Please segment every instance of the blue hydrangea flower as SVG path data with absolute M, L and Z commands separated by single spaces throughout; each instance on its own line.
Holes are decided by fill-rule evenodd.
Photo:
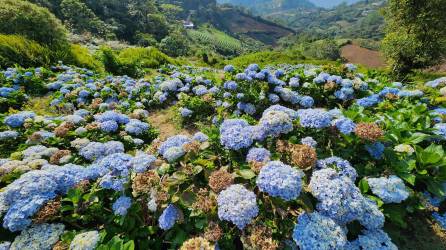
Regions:
M 229 119 L 231 120 L 226 120 L 221 124 L 220 129 L 220 142 L 225 148 L 235 150 L 239 150 L 243 148 L 249 148 L 253 142 L 252 134 L 249 128 L 249 124 L 245 120 L 237 119 Z
M 434 128 L 434 134 L 438 135 L 442 137 L 444 138 L 442 139 L 446 139 L 446 123 L 437 123 L 439 124 L 435 124 L 433 128 Z
M 327 159 L 318 160 L 316 165 L 316 169 L 321 169 L 330 168 L 334 169 L 338 172 L 340 176 L 346 176 L 352 180 L 353 182 L 355 181 L 357 177 L 357 173 L 355 168 L 351 166 L 350 162 L 339 157 L 333 156 L 334 157 L 325 158 Z
M 278 95 L 274 94 L 270 94 L 269 93 L 268 98 L 271 103 L 278 103 L 280 101 L 280 97 Z
M 108 133 L 116 132 L 118 129 L 118 123 L 114 121 L 110 120 L 111 121 L 107 121 L 100 123 L 100 129 L 105 132 Z
M 293 120 L 297 119 L 298 117 L 298 112 L 292 109 L 279 105 L 273 105 L 266 109 L 265 109 L 262 115 L 263 115 L 271 111 L 280 111 L 285 113 Z
M 329 168 L 325 168 L 320 170 L 314 171 L 309 185 L 312 195 L 318 199 L 317 210 L 322 214 L 331 218 L 341 225 L 345 225 L 351 221 L 358 220 L 365 228 L 377 227 L 382 226 L 384 221 L 384 215 L 378 210 L 377 206 L 366 199 L 348 176 L 341 176 L 335 169 Z
M 127 214 L 127 210 L 130 208 L 132 203 L 131 198 L 125 196 L 121 196 L 113 203 L 112 208 L 115 215 L 125 216 Z
M 290 117 L 287 113 L 280 111 L 270 111 L 263 114 L 262 117 L 259 122 L 259 125 L 263 127 L 265 132 L 266 132 L 267 136 L 277 137 L 281 134 L 286 134 L 292 131 L 293 129 L 293 125 L 292 121 Z
M 432 215 L 435 220 L 442 228 L 446 230 L 446 213 L 440 214 L 436 212 L 435 211 Z
M 26 249 L 36 249 L 49 250 L 53 248 L 57 241 L 59 241 L 59 237 L 63 234 L 64 230 L 64 224 L 37 224 L 21 232 L 21 234 L 16 237 L 10 248 L 11 250 Z
M 292 77 L 289 81 L 289 86 L 292 87 L 296 88 L 299 87 L 300 83 L 300 79 L 297 77 Z
M 104 144 L 99 142 L 90 142 L 84 147 L 80 149 L 79 154 L 86 159 L 92 161 L 100 158 L 104 156 L 105 156 L 105 154 L 106 148 Z
M 179 111 L 180 111 L 180 115 L 183 117 L 191 117 L 193 113 L 193 111 L 187 108 L 180 108 Z
M 298 216 L 298 222 L 293 231 L 293 239 L 301 250 L 323 250 L 344 249 L 348 243 L 345 231 L 333 220 L 317 212 L 312 213 L 304 213 Z
M 156 157 L 152 155 L 149 155 L 141 151 L 138 151 L 135 156 L 131 159 L 130 163 L 135 171 L 136 173 L 140 173 L 144 172 L 151 167 L 152 163 L 153 163 L 156 161 Z
M 359 99 L 357 99 L 356 103 L 361 106 L 367 108 L 367 107 L 371 107 L 376 105 L 381 102 L 382 102 L 382 100 L 380 96 L 376 94 L 373 95 Z
M 259 176 L 257 178 L 256 183 L 260 190 L 260 191 L 265 192 L 274 197 L 279 197 L 287 201 L 295 199 L 299 196 L 302 188 L 302 178 L 305 174 L 303 172 L 283 163 L 279 161 L 271 161 L 266 164 L 263 168 L 261 168 Z
M 205 134 L 201 132 L 196 132 L 198 133 L 195 133 L 192 139 L 198 141 L 202 143 L 208 141 L 209 137 Z
M 9 130 L 9 131 L 0 132 L 0 141 L 11 140 L 16 139 L 19 135 L 19 133 L 18 132 Z
M 237 89 L 238 85 L 235 81 L 228 81 L 226 82 L 225 82 L 223 87 L 228 90 L 236 91 L 235 90 Z
M 377 160 L 382 159 L 384 153 L 385 147 L 382 143 L 378 142 L 375 142 L 375 143 L 367 145 L 365 145 L 365 148 L 370 155 L 375 159 Z
M 224 220 L 229 221 L 235 224 L 238 228 L 242 230 L 247 225 L 258 215 L 259 211 L 256 201 L 256 197 L 254 193 L 248 190 L 243 186 L 239 184 L 235 184 L 220 192 L 217 199 L 218 207 L 218 215 L 220 220 Z
M 224 71 L 227 72 L 232 72 L 236 69 L 233 68 L 235 67 L 231 65 L 227 65 L 224 67 Z
M 181 147 L 191 142 L 191 139 L 188 137 L 184 135 L 178 135 L 170 137 L 168 139 L 161 144 L 158 150 L 158 153 L 162 155 L 170 148 L 173 147 Z
M 172 228 L 180 217 L 180 213 L 178 209 L 172 204 L 169 204 L 167 208 L 164 210 L 159 218 L 158 223 L 159 221 L 159 227 L 164 230 L 168 230 Z
M 314 99 L 312 97 L 308 96 L 304 96 L 302 97 L 301 98 L 299 103 L 302 107 L 306 108 L 310 108 L 312 107 L 314 103 Z
M 130 134 L 133 135 L 138 135 L 142 134 L 147 131 L 150 127 L 150 125 L 149 124 L 136 119 L 132 119 L 126 124 L 125 129 L 125 131 Z
M 311 128 L 321 129 L 322 128 L 329 127 L 331 123 L 331 117 L 329 113 L 324 110 L 320 109 L 301 109 L 297 111 L 300 121 L 300 123 L 302 127 Z
M 100 236 L 98 231 L 91 231 L 82 233 L 76 235 L 70 244 L 70 250 L 94 250 L 100 240 Z
M 168 149 L 167 149 L 163 155 L 164 158 L 169 162 L 174 162 L 180 158 L 186 153 L 182 147 L 172 147 Z
M 247 162 L 255 161 L 256 162 L 266 162 L 270 161 L 271 153 L 267 149 L 263 148 L 251 148 L 248 153 L 246 159 Z
M 388 177 L 372 178 L 368 178 L 368 182 L 371 189 L 373 193 L 382 199 L 384 203 L 400 203 L 408 198 L 409 193 L 403 181 L 399 177 L 392 175 Z
M 358 236 L 358 238 L 349 244 L 348 249 L 355 250 L 360 250 L 364 249 L 371 250 L 398 250 L 397 246 L 393 243 L 387 233 L 382 230 L 363 230 L 361 235 Z
M 346 118 L 341 118 L 334 121 L 336 128 L 343 134 L 348 135 L 352 133 L 355 129 L 356 128 L 356 124 L 350 119 Z
M 4 123 L 7 125 L 13 128 L 17 128 L 23 126 L 24 123 L 26 119 L 35 117 L 35 113 L 33 112 L 28 111 L 24 111 L 19 113 L 10 115 L 6 117 L 5 116 Z
M 306 138 L 302 138 L 301 141 L 302 144 L 309 146 L 313 148 L 315 148 L 317 145 L 318 144 L 317 141 L 316 141 L 311 137 L 304 137 Z

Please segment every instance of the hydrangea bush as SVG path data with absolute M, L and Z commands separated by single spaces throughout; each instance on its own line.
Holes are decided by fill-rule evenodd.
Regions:
M 337 65 L 329 67 L 310 65 L 286 65 L 261 67 L 255 63 L 241 69 L 228 64 L 223 71 L 215 69 L 167 65 L 149 79 L 135 79 L 125 76 L 111 76 L 61 64 L 48 69 L 7 69 L 0 72 L 0 98 L 11 111 L 0 108 L 0 249 L 195 249 L 237 249 L 242 245 L 245 249 L 397 249 L 398 238 L 392 238 L 415 217 L 427 214 L 441 226 L 445 227 L 446 160 L 444 148 L 446 140 L 446 108 L 441 100 L 445 94 L 446 81 L 443 77 L 418 86 L 404 83 L 394 83 L 384 75 L 373 72 L 359 72 L 355 65 Z M 41 93 L 51 98 L 47 113 L 20 109 L 26 98 Z M 171 124 L 183 129 L 181 133 L 158 133 L 164 124 L 152 122 L 159 112 L 173 113 Z

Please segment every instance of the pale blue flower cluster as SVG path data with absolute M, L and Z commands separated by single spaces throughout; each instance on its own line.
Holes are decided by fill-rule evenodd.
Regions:
M 359 235 L 357 239 L 349 243 L 348 248 L 350 250 L 398 250 L 397 246 L 393 243 L 388 235 L 384 231 L 380 230 L 363 230 L 361 235 Z
M 19 133 L 15 131 L 7 130 L 9 131 L 0 132 L 0 141 L 12 140 L 17 138 L 19 135 Z
M 156 157 L 152 155 L 147 154 L 141 151 L 137 151 L 134 157 L 131 159 L 130 164 L 132 165 L 132 169 L 137 173 L 142 173 L 144 172 L 151 167 L 152 163 L 153 163 L 156 161 Z
M 209 137 L 205 134 L 201 132 L 198 132 L 194 134 L 192 139 L 202 143 L 208 141 Z
M 71 164 L 63 166 L 48 166 L 41 169 L 43 170 L 35 170 L 26 173 L 2 190 L 4 191 L 0 193 L 0 215 L 6 212 L 3 221 L 3 226 L 13 232 L 23 230 L 31 224 L 31 216 L 35 214 L 46 202 L 54 198 L 58 195 L 63 195 L 72 187 L 83 180 L 97 178 L 98 174 L 95 170 Z
M 21 234 L 16 237 L 14 241 L 11 245 L 10 250 L 23 250 L 27 249 L 51 250 L 55 244 L 59 241 L 59 237 L 63 234 L 65 226 L 62 224 L 37 224 L 21 232 Z
M 161 144 L 158 150 L 159 155 L 160 154 L 166 159 L 170 162 L 174 162 L 185 154 L 185 152 L 183 148 L 183 146 L 193 141 L 188 136 L 182 135 L 177 135 L 175 136 L 169 137 L 166 141 Z
M 150 127 L 148 123 L 140 121 L 141 120 L 135 119 L 131 119 L 125 126 L 125 131 L 130 134 L 133 135 L 140 135 L 147 131 L 149 128 Z
M 35 113 L 33 112 L 28 111 L 24 111 L 19 113 L 10 115 L 6 117 L 5 116 L 4 123 L 7 125 L 13 128 L 17 128 L 23 126 L 25 120 L 31 118 L 31 119 L 35 117 Z
M 298 216 L 298 221 L 293 231 L 293 239 L 301 250 L 343 250 L 348 243 L 345 231 L 333 220 L 317 212 L 311 213 L 304 213 Z
M 126 196 L 121 196 L 113 203 L 112 208 L 115 215 L 125 216 L 127 214 L 127 210 L 131 207 L 132 202 L 131 198 L 130 198 Z
M 86 159 L 92 161 L 97 160 L 108 155 L 115 153 L 120 153 L 124 152 L 124 146 L 121 142 L 117 141 L 110 141 L 105 143 L 95 142 L 91 142 L 86 145 L 79 150 L 79 155 L 80 155 Z
M 75 236 L 70 244 L 70 250 L 94 250 L 98 244 L 100 240 L 100 236 L 98 232 L 99 231 L 90 231 L 88 232 L 80 233 Z
M 112 121 L 114 121 L 120 124 L 125 124 L 129 122 L 131 120 L 126 115 L 112 111 L 107 111 L 101 114 L 94 115 L 95 120 L 99 122 Z
M 309 128 L 314 128 L 319 129 L 329 127 L 331 123 L 331 118 L 330 114 L 326 111 L 321 109 L 301 109 L 297 111 L 298 113 L 299 120 L 302 127 Z
M 280 111 L 269 111 L 265 113 L 264 112 L 259 122 L 259 125 L 262 126 L 267 136 L 277 137 L 282 134 L 286 134 L 292 131 L 293 129 L 293 125 L 292 121 L 290 117 L 287 113 Z
M 178 209 L 175 205 L 171 204 L 170 203 L 166 209 L 165 208 L 158 220 L 159 226 L 160 228 L 164 230 L 168 230 L 172 228 L 180 217 L 180 213 Z
M 116 132 L 118 130 L 119 126 L 117 122 L 112 120 L 107 120 L 109 121 L 105 121 L 101 123 L 100 124 L 100 129 L 104 132 L 109 133 Z
M 236 225 L 239 229 L 243 229 L 258 215 L 259 211 L 256 201 L 256 195 L 251 191 L 250 191 L 243 186 L 239 184 L 235 184 L 220 192 L 217 199 L 218 209 L 218 215 L 221 220 L 229 221 Z
M 302 189 L 302 178 L 305 174 L 303 172 L 279 161 L 271 161 L 261 168 L 259 176 L 257 178 L 256 183 L 260 190 L 260 191 L 268 193 L 270 196 L 282 198 L 284 200 L 289 201 L 295 199 L 299 196 Z
M 355 181 L 357 177 L 357 173 L 355 168 L 351 166 L 350 162 L 339 157 L 333 156 L 334 157 L 325 158 L 327 159 L 318 160 L 316 165 L 316 169 L 320 169 L 331 168 L 336 170 L 340 176 L 345 176 L 349 178 L 354 182 Z
M 179 109 L 179 110 L 182 117 L 191 117 L 193 113 L 193 111 L 187 108 L 183 108 L 185 107 Z
M 334 121 L 336 128 L 343 134 L 348 135 L 352 133 L 355 129 L 356 128 L 356 124 L 350 119 L 346 118 L 341 118 Z
M 253 142 L 252 134 L 251 133 L 249 124 L 245 120 L 239 119 L 230 119 L 224 121 L 220 126 L 220 142 L 225 148 L 233 150 L 238 150 L 250 147 Z
M 309 185 L 312 195 L 318 199 L 317 210 L 322 214 L 331 218 L 341 225 L 345 225 L 350 222 L 357 220 L 367 229 L 374 229 L 381 228 L 384 223 L 384 215 L 380 212 L 375 204 L 364 197 L 362 195 L 351 179 L 347 176 L 341 176 L 335 169 L 329 168 L 325 168 L 314 172 Z
M 251 148 L 248 152 L 247 156 L 246 157 L 246 161 L 249 162 L 253 161 L 256 162 L 266 162 L 270 161 L 271 155 L 270 151 L 264 148 Z
M 132 161 L 133 157 L 127 154 L 121 153 L 115 153 L 104 157 L 96 163 L 91 166 L 96 169 L 100 172 L 101 177 L 100 182 L 100 186 L 106 189 L 112 189 L 116 191 L 121 191 L 124 189 L 124 185 L 128 180 L 130 172 L 133 168 Z
M 302 144 L 305 145 L 309 146 L 313 148 L 316 148 L 317 144 L 318 144 L 317 141 L 316 141 L 311 137 L 304 137 L 306 138 L 302 138 L 301 141 Z
M 388 177 L 372 178 L 368 178 L 367 180 L 370 187 L 373 193 L 383 200 L 384 203 L 400 203 L 405 200 L 409 197 L 409 192 L 406 187 L 402 179 L 394 175 Z

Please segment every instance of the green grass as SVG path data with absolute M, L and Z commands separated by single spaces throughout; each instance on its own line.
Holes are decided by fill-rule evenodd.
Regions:
M 230 64 L 237 67 L 245 67 L 252 63 L 256 63 L 263 67 L 267 65 L 292 64 L 302 64 L 302 63 L 319 65 L 326 64 L 339 64 L 339 62 L 332 61 L 326 60 L 318 60 L 305 58 L 299 51 L 293 50 L 282 51 L 276 50 L 271 51 L 265 51 L 248 54 L 237 57 L 230 60 L 224 61 L 220 66 Z

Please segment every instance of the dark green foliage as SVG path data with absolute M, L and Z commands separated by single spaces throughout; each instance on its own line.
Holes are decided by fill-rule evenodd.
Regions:
M 62 50 L 68 48 L 68 43 L 66 39 L 66 30 L 60 21 L 50 12 L 45 8 L 43 8 L 29 2 L 20 0 L 0 0 L 0 26 L 0 33 L 9 34 L 18 34 L 35 41 L 43 45 L 56 49 Z
M 399 75 L 406 73 L 415 68 L 422 68 L 434 65 L 440 61 L 446 52 L 446 15 L 446 5 L 444 0 L 416 1 L 417 0 L 391 0 L 386 10 L 387 30 L 386 36 L 383 42 L 383 50 L 391 65 L 393 72 Z
M 112 33 L 107 25 L 94 14 L 94 13 L 86 4 L 79 0 L 63 0 L 60 5 L 60 10 L 62 14 L 63 18 L 67 24 L 73 31 L 77 33 L 90 32 L 102 37 L 111 37 Z
M 160 49 L 165 53 L 171 56 L 182 56 L 187 55 L 190 46 L 187 39 L 187 35 L 183 34 L 179 32 L 175 32 L 173 33 L 161 40 L 160 45 Z
M 312 43 L 304 44 L 302 49 L 303 53 L 306 57 L 322 60 L 336 60 L 340 58 L 340 49 L 339 47 L 333 39 L 324 39 L 326 40 L 322 40 L 316 41 Z

